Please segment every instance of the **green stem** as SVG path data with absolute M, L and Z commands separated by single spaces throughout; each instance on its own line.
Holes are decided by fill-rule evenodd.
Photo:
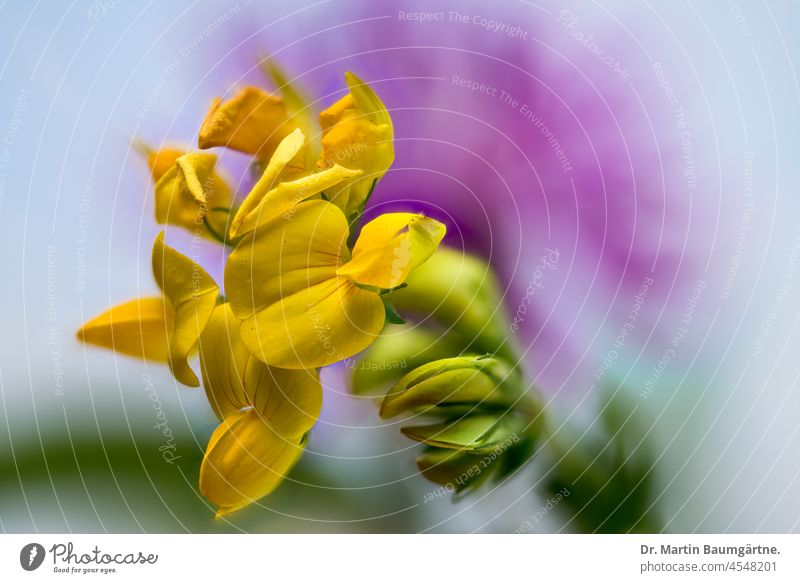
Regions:
M 372 183 L 369 191 L 360 210 L 354 213 L 350 216 L 348 221 L 349 225 L 349 235 L 347 243 L 348 248 L 352 250 L 360 230 L 365 211 L 366 206 L 374 191 L 377 183 L 377 179 L 374 179 Z
M 213 238 L 223 245 L 225 246 L 229 246 L 229 244 L 226 237 L 216 232 L 209 222 L 206 215 L 203 215 L 203 222 L 206 228 Z
M 230 207 L 212 207 L 208 212 L 224 213 L 228 215 L 228 219 L 225 221 L 226 229 L 226 233 L 221 234 L 216 231 L 209 222 L 206 214 L 203 215 L 203 222 L 206 228 L 213 238 L 224 246 L 231 248 L 235 247 L 241 237 L 234 238 L 233 240 L 229 240 L 227 236 L 227 226 L 230 221 L 230 216 L 234 214 L 237 209 Z

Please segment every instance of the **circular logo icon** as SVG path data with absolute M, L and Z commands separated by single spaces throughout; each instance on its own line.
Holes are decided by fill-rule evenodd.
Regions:
M 35 543 L 29 543 L 23 547 L 20 553 L 20 563 L 23 569 L 27 571 L 32 571 L 41 566 L 45 558 L 45 549 L 41 544 Z

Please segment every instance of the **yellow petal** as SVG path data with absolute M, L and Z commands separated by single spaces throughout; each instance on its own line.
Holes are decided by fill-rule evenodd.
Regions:
M 338 165 L 303 177 L 292 181 L 281 182 L 274 188 L 265 194 L 259 205 L 244 218 L 238 226 L 236 233 L 240 234 L 248 232 L 254 229 L 259 225 L 269 222 L 283 215 L 287 218 L 291 218 L 295 206 L 311 197 L 326 191 L 362 173 L 360 170 L 351 170 Z
M 385 106 L 371 88 L 352 73 L 347 73 L 346 78 L 350 93 L 320 114 L 320 123 L 323 130 L 322 151 L 317 165 L 323 168 L 336 164 L 363 171 L 363 175 L 352 179 L 331 193 L 330 200 L 342 208 L 348 216 L 361 211 L 375 182 L 383 176 L 391 165 L 394 159 L 392 122 Z
M 286 294 L 282 300 L 266 307 L 244 320 L 241 333 L 243 341 L 256 356 L 271 365 L 286 368 L 315 368 L 329 365 L 354 355 L 366 348 L 381 334 L 385 321 L 385 309 L 379 294 L 359 288 L 344 278 L 334 278 L 291 294 Z
M 199 340 L 200 366 L 206 395 L 215 413 L 220 419 L 249 405 L 244 386 L 245 370 L 251 354 L 243 344 L 239 335 L 239 321 L 232 313 L 228 304 L 223 304 L 216 307 Z
M 147 158 L 147 162 L 150 169 L 154 181 L 157 182 L 170 168 L 174 166 L 178 158 L 184 155 L 186 151 L 172 148 L 164 148 L 159 150 L 149 152 Z
M 358 352 L 371 343 L 383 327 L 385 316 L 382 300 L 377 294 L 360 289 L 346 279 L 336 276 L 336 268 L 350 257 L 345 243 L 349 232 L 346 218 L 336 206 L 320 200 L 299 203 L 291 216 L 284 216 L 263 225 L 245 237 L 229 257 L 225 274 L 226 290 L 234 313 L 243 320 L 242 339 L 253 354 L 268 364 L 284 368 L 315 368 L 331 364 Z
M 138 298 L 116 306 L 85 323 L 77 332 L 77 338 L 83 342 L 114 350 L 115 352 L 144 359 L 165 362 L 169 361 L 169 338 L 174 322 L 174 313 L 171 306 L 160 297 L 156 298 Z
M 214 212 L 214 208 L 230 206 L 231 191 L 227 184 L 215 171 L 217 158 L 214 154 L 200 153 L 189 153 L 176 158 L 175 164 L 161 176 L 155 186 L 155 200 L 156 222 L 160 224 L 170 224 L 183 227 L 199 235 L 209 235 L 203 222 L 206 215 L 216 232 L 224 232 L 227 214 Z
M 322 403 L 322 389 L 317 372 L 312 370 L 288 370 L 271 367 L 253 357 L 242 341 L 240 334 L 241 324 L 227 303 L 216 307 L 199 343 L 203 381 L 207 396 L 218 417 L 223 418 L 248 407 L 254 407 L 277 432 L 286 437 L 300 437 L 312 428 L 319 415 Z
M 405 281 L 412 269 L 422 264 L 434 253 L 446 232 L 445 225 L 433 219 L 421 215 L 409 213 L 390 213 L 379 216 L 364 226 L 354 246 L 351 260 L 339 268 L 338 274 L 347 277 L 360 284 L 385 289 L 396 287 Z
M 368 84 L 351 72 L 345 72 L 345 78 L 356 108 L 368 117 L 371 122 L 376 125 L 388 125 L 390 130 L 393 130 L 392 121 L 387 109 L 376 93 L 372 90 Z
M 276 432 L 286 437 L 301 437 L 311 429 L 319 417 L 322 405 L 322 387 L 316 370 L 291 370 L 270 366 L 251 356 L 245 372 L 245 387 L 248 398 L 255 409 L 259 411 Z
M 356 107 L 355 102 L 352 95 L 349 93 L 344 96 L 335 102 L 329 107 L 321 112 L 319 118 L 321 129 L 325 132 L 339 122 L 350 112 Z
M 321 200 L 313 200 L 298 204 L 291 217 L 281 217 L 277 220 L 264 225 L 246 235 L 230 255 L 225 267 L 225 284 L 226 294 L 237 317 L 242 319 L 265 307 L 281 301 L 284 297 L 335 277 L 336 270 L 341 261 L 350 257 L 345 243 L 349 233 L 347 222 L 339 209 Z
M 217 285 L 208 273 L 191 259 L 179 253 L 164 243 L 164 232 L 162 231 L 155 240 L 152 257 L 153 270 L 156 281 L 175 312 L 174 332 L 170 344 L 170 366 L 176 379 L 189 386 L 199 386 L 199 380 L 188 364 L 187 357 L 196 344 L 214 310 L 219 290 Z
M 288 122 L 286 108 L 281 97 L 268 94 L 259 88 L 249 86 L 243 88 L 228 101 L 216 100 L 209 111 L 200 129 L 198 142 L 201 149 L 222 146 L 256 156 L 264 160 L 269 158 L 283 138 L 295 128 Z
M 249 409 L 234 414 L 225 419 L 211 436 L 200 470 L 199 484 L 201 493 L 218 507 L 218 517 L 238 510 L 269 494 L 277 487 L 297 461 L 302 453 L 301 439 L 288 440 L 277 433 L 261 419 L 257 411 Z
M 231 237 L 237 236 L 241 223 L 248 215 L 254 211 L 278 180 L 280 174 L 298 153 L 302 150 L 305 138 L 301 130 L 296 129 L 280 142 L 261 176 L 240 206 L 230 225 L 230 233 Z

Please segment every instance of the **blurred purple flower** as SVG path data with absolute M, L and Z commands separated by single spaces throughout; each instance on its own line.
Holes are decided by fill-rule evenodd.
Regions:
M 344 91 L 343 72 L 351 69 L 374 86 L 392 112 L 396 131 L 396 163 L 371 200 L 371 211 L 402 208 L 420 209 L 450 224 L 448 243 L 480 254 L 492 262 L 506 287 L 505 307 L 511 317 L 518 315 L 521 343 L 528 347 L 540 384 L 554 392 L 566 387 L 582 395 L 594 381 L 594 372 L 609 349 L 644 280 L 653 279 L 636 333 L 646 339 L 670 305 L 672 291 L 692 285 L 702 267 L 684 255 L 690 246 L 708 246 L 707 230 L 689 229 L 694 222 L 708 221 L 711 211 L 698 205 L 680 148 L 680 129 L 668 96 L 658 84 L 651 57 L 620 27 L 599 24 L 597 7 L 564 10 L 525 3 L 431 2 L 402 1 L 371 3 L 338 1 L 301 8 L 278 7 L 230 33 L 230 45 L 211 72 L 220 79 L 220 93 L 236 83 L 259 81 L 256 56 L 266 54 L 277 60 L 312 96 L 320 96 L 324 108 Z M 555 251 L 559 260 L 542 270 L 542 259 Z M 434 19 L 412 20 L 414 12 L 439 13 Z

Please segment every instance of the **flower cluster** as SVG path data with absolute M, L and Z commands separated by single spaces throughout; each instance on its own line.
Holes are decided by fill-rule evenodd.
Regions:
M 351 357 L 371 345 L 395 317 L 394 292 L 405 287 L 412 273 L 433 255 L 445 234 L 445 225 L 421 214 L 386 213 L 361 226 L 363 210 L 375 186 L 394 161 L 393 128 L 388 111 L 372 89 L 350 72 L 345 75 L 349 92 L 319 115 L 319 133 L 306 101 L 275 67 L 268 69 L 280 92 L 272 95 L 257 87 L 244 87 L 229 99 L 216 99 L 199 130 L 197 151 L 143 149 L 154 181 L 156 223 L 190 230 L 231 248 L 224 269 L 224 290 L 197 262 L 166 244 L 163 230 L 153 243 L 152 270 L 161 295 L 124 302 L 84 324 L 77 334 L 80 340 L 131 356 L 167 363 L 178 382 L 196 388 L 201 382 L 189 360 L 198 355 L 202 384 L 220 423 L 209 440 L 200 472 L 200 491 L 218 508 L 217 515 L 234 512 L 273 491 L 300 457 L 321 409 L 322 393 L 318 369 Z M 240 203 L 218 170 L 216 154 L 203 151 L 221 146 L 251 155 L 260 176 Z

